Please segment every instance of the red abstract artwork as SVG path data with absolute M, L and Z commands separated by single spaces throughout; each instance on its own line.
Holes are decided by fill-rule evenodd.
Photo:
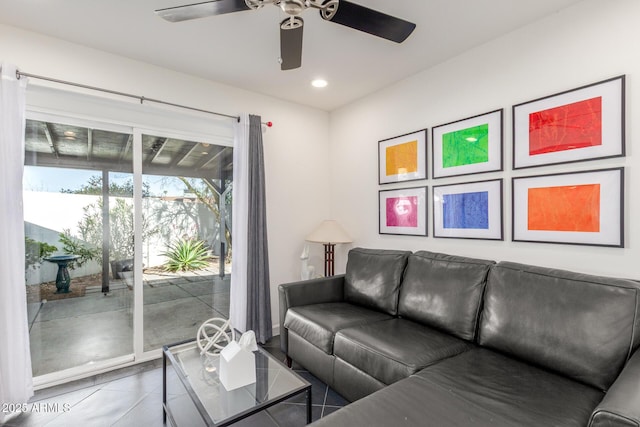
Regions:
M 602 97 L 597 97 L 529 114 L 529 155 L 536 155 L 602 145 Z

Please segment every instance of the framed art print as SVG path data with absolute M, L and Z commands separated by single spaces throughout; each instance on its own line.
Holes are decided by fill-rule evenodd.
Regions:
M 597 83 L 513 106 L 513 169 L 623 156 L 625 155 L 624 134 L 624 99 L 625 75 Z
M 420 187 L 379 191 L 379 234 L 385 234 L 427 236 L 427 186 Z
M 623 214 L 624 168 L 618 168 L 560 174 L 514 178 L 512 187 L 513 197 L 513 241 L 557 243 L 619 247 L 624 247 L 623 232 L 624 225 Z
M 433 237 L 503 240 L 503 190 L 502 179 L 486 181 L 437 186 L 433 186 Z
M 432 128 L 432 172 L 433 178 L 437 178 L 502 170 L 503 166 L 502 159 L 503 109 L 494 111 Z
M 425 129 L 416 132 L 392 138 L 379 141 L 379 184 L 425 179 L 427 178 L 427 157 L 426 144 L 427 130 Z

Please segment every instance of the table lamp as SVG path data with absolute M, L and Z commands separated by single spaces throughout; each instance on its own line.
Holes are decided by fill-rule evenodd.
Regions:
M 324 220 L 314 231 L 307 236 L 305 240 L 311 242 L 322 243 L 324 246 L 325 259 L 324 272 L 325 277 L 334 276 L 334 252 L 335 244 L 352 242 L 352 240 L 340 225 L 334 220 Z

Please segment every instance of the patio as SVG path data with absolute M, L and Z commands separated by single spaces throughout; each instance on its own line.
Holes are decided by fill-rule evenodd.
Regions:
M 33 375 L 36 376 L 133 353 L 133 289 L 123 280 L 110 280 L 110 291 L 106 296 L 102 294 L 100 284 L 86 287 L 84 296 L 55 300 L 28 303 L 28 311 Z M 191 272 L 170 273 L 154 269 L 143 273 L 144 339 L 144 350 L 149 351 L 171 343 L 194 337 L 200 324 L 209 317 L 229 317 L 229 298 L 230 274 L 220 277 L 216 265 L 205 269 Z

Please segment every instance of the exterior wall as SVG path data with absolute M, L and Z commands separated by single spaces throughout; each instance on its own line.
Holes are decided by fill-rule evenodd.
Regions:
M 93 196 L 27 191 L 23 193 L 23 203 L 25 215 L 25 236 L 37 241 L 47 243 L 59 249 L 51 255 L 64 255 L 59 238 L 64 229 L 69 229 L 75 235 L 77 222 L 81 220 L 83 207 L 97 201 L 99 197 Z M 57 265 L 44 261 L 36 268 L 30 268 L 26 270 L 26 285 L 32 285 L 55 280 L 58 269 Z M 87 262 L 84 266 L 69 271 L 71 278 L 94 274 L 101 272 L 101 266 L 96 262 Z M 69 215 L 71 211 L 75 215 Z
M 143 200 L 143 207 L 149 230 L 154 230 L 153 234 L 143 237 L 143 267 L 160 267 L 168 260 L 163 254 L 167 249 L 168 244 L 183 236 L 203 240 L 211 248 L 217 248 L 216 230 L 216 222 L 212 212 L 202 206 L 192 205 L 193 211 L 198 213 L 197 221 L 190 215 L 181 215 L 183 203 L 150 197 Z M 60 242 L 60 235 L 68 229 L 73 237 L 80 238 L 79 224 L 83 220 L 84 209 L 90 205 L 97 206 L 101 198 L 97 196 L 38 191 L 24 191 L 23 198 L 26 237 L 55 246 L 58 250 L 51 255 L 64 255 L 63 246 Z M 36 268 L 27 268 L 26 273 L 26 284 L 31 285 L 54 280 L 58 270 L 57 265 L 49 262 L 43 262 Z M 71 278 L 100 273 L 103 267 L 96 261 L 89 261 L 81 267 L 69 270 Z M 163 218 L 162 222 L 158 222 L 158 216 L 154 214 L 160 211 L 164 212 L 170 218 Z M 132 208 L 133 202 L 132 198 L 120 198 Z M 164 227 L 169 219 L 173 220 L 171 228 Z M 110 206 L 115 206 L 116 198 L 110 197 Z
M 640 257 L 640 200 L 637 196 L 640 169 L 640 123 L 636 118 L 640 104 L 640 59 L 633 44 L 640 39 L 640 30 L 634 19 L 640 15 L 640 3 L 634 0 L 597 1 L 587 0 L 490 42 L 331 113 L 331 163 L 333 215 L 355 239 L 354 245 L 377 248 L 420 249 L 499 260 L 507 260 L 599 274 L 640 279 L 637 261 Z M 504 178 L 504 211 L 505 241 L 448 239 L 432 237 L 432 203 L 428 206 L 429 237 L 378 235 L 378 189 L 403 187 L 398 184 L 379 186 L 377 171 L 377 141 L 429 127 L 429 145 L 431 141 L 431 127 L 495 110 L 504 107 L 504 172 L 412 182 L 405 186 L 428 185 L 430 195 L 433 185 Z M 626 73 L 626 157 L 512 171 L 512 105 L 610 78 Z M 597 169 L 625 166 L 625 249 L 616 248 L 517 242 L 511 242 L 511 177 L 537 175 L 564 171 Z M 342 248 L 335 271 L 344 271 L 346 248 Z M 431 177 L 431 151 L 429 147 L 429 173 Z

